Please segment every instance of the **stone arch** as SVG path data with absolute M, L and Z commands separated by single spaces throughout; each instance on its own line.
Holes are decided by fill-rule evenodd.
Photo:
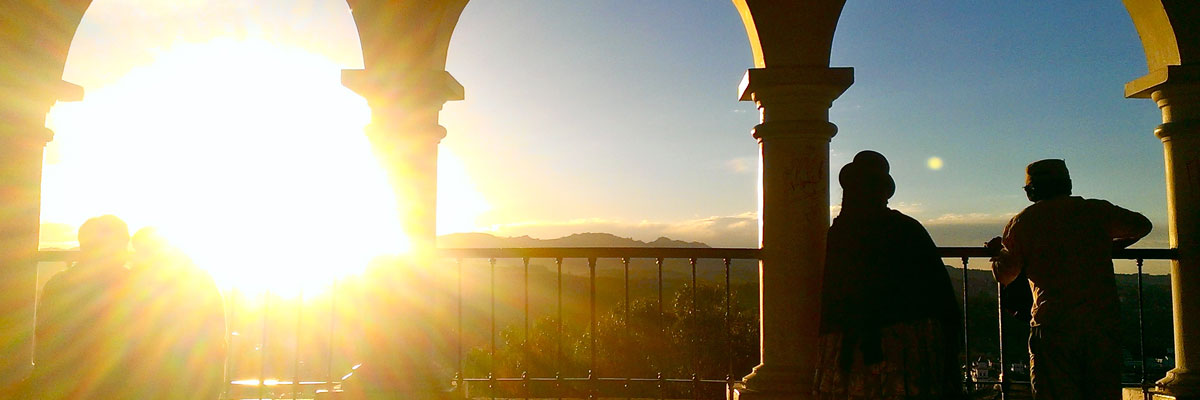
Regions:
M 1200 20 L 1200 7 L 1193 2 L 1174 0 L 1123 0 L 1140 37 L 1146 57 L 1148 74 L 1131 82 L 1126 85 L 1125 92 L 1127 97 L 1149 98 L 1154 90 L 1169 81 L 1193 80 L 1187 76 L 1196 76 L 1195 67 L 1200 61 L 1200 24 L 1193 22 Z
M 829 65 L 830 52 L 834 34 L 845 0 L 836 0 L 820 2 L 802 2 L 774 0 L 732 0 L 743 21 L 754 57 L 755 68 L 784 67 L 825 67 Z
M 1193 64 L 1200 60 L 1200 26 L 1193 23 L 1200 18 L 1200 7 L 1196 7 L 1192 2 L 1168 0 L 1123 0 L 1141 38 L 1146 56 L 1148 68 L 1151 72 L 1171 65 Z

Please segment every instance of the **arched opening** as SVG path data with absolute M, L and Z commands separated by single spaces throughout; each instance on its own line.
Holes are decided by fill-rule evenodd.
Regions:
M 333 380 L 350 370 L 356 359 L 349 355 L 354 314 L 336 308 L 335 297 L 347 298 L 343 279 L 363 271 L 374 258 L 408 250 L 391 188 L 363 132 L 371 113 L 366 101 L 340 84 L 341 70 L 363 67 L 358 35 L 345 1 L 291 2 L 148 2 L 101 0 L 93 3 L 84 17 L 71 48 L 63 78 L 87 88 L 82 102 L 58 104 L 48 115 L 48 125 L 57 135 L 48 147 L 42 187 L 43 248 L 74 248 L 76 224 L 91 216 L 110 213 L 124 218 L 133 230 L 154 225 L 214 278 L 224 294 L 228 349 L 225 367 L 229 396 L 329 389 Z M 39 289 L 64 264 L 43 263 L 38 270 Z M 309 381 L 302 389 L 285 383 Z M 158 315 L 146 315 L 142 321 L 159 321 Z
M 440 118 L 448 133 L 439 150 L 461 158 L 491 208 L 472 225 L 480 234 L 450 234 L 439 237 L 439 247 L 758 247 L 756 207 L 757 149 L 747 130 L 758 118 L 752 105 L 737 102 L 732 86 L 754 62 L 735 8 L 730 3 L 677 0 L 632 5 L 601 2 L 522 1 L 518 2 L 475 0 L 464 9 L 452 39 L 446 67 L 467 90 L 466 100 L 445 104 Z M 663 260 L 662 291 L 658 290 L 655 259 L 597 260 L 592 271 L 586 259 L 562 259 L 561 275 L 553 258 L 522 260 L 469 260 L 461 264 L 464 278 L 460 376 L 470 394 L 480 390 L 485 377 L 551 380 L 556 374 L 566 379 L 662 376 L 677 381 L 661 386 L 665 396 L 720 395 L 726 374 L 739 378 L 758 362 L 754 316 L 757 270 L 754 261 L 738 260 L 732 265 L 737 345 L 729 351 L 702 352 L 685 338 L 694 337 L 713 347 L 724 341 L 721 322 L 696 326 L 685 305 L 693 287 L 707 295 L 700 303 L 707 321 L 719 321 L 725 284 L 719 260 L 697 260 L 698 278 L 691 282 L 688 259 Z M 520 396 L 519 382 L 496 383 L 495 396 Z M 693 372 L 706 381 L 702 390 L 677 382 Z M 549 382 L 529 383 L 529 390 L 553 398 Z M 641 343 L 623 342 L 620 326 L 645 337 Z M 631 393 L 651 393 L 654 382 L 629 383 Z M 607 398 L 620 381 L 590 385 Z M 596 278 L 595 304 L 590 306 L 587 281 L 591 270 Z M 643 318 L 622 326 L 624 306 Z M 664 318 L 649 316 L 663 297 Z M 489 320 L 489 293 L 495 292 L 495 315 Z M 498 331 L 502 341 L 493 348 L 490 331 Z M 620 283 L 627 266 L 629 291 Z M 439 203 L 439 217 L 453 211 Z M 589 320 L 589 306 L 598 314 Z M 693 371 L 693 361 L 705 368 Z
M 478 0 L 466 6 L 451 43 L 447 69 L 469 90 L 465 101 L 446 103 L 441 122 L 449 131 L 440 148 L 461 157 L 491 207 L 472 228 L 500 236 L 529 236 L 549 240 L 575 233 L 604 232 L 648 242 L 664 237 L 726 247 L 755 247 L 758 239 L 754 225 L 756 149 L 747 132 L 757 119 L 752 105 L 737 102 L 730 88 L 753 62 L 734 8 L 730 4 L 671 1 L 630 8 L 611 4 L 563 4 L 551 1 L 531 1 L 514 4 Z
M 126 218 L 134 230 L 142 226 L 158 226 L 225 286 L 317 289 L 338 274 L 363 268 L 372 257 L 404 250 L 391 192 L 361 130 L 371 115 L 365 101 L 339 84 L 341 69 L 361 67 L 356 33 L 346 3 L 332 0 L 313 3 L 304 8 L 282 3 L 242 4 L 203 2 L 145 4 L 104 0 L 94 2 L 84 17 L 69 55 L 63 78 L 87 88 L 83 102 L 58 104 L 48 116 L 48 126 L 56 131 L 56 139 L 48 145 L 43 184 L 42 222 L 51 226 L 43 236 L 43 247 L 72 246 L 74 225 L 91 216 L 110 213 Z M 266 249 L 309 249 L 280 255 Z

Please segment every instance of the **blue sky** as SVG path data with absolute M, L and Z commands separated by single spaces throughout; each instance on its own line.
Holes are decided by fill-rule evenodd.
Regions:
M 644 219 L 673 221 L 736 216 L 755 209 L 755 143 L 748 131 L 757 121 L 752 104 L 736 102 L 736 84 L 752 62 L 742 26 L 732 5 L 724 1 L 590 2 L 477 0 L 468 6 L 453 40 L 448 68 L 468 89 L 468 101 L 446 105 L 447 147 L 474 155 L 467 164 L 508 175 L 479 183 L 489 193 L 517 186 L 523 190 L 502 197 L 499 207 L 526 208 L 527 219 L 612 218 L 629 223 Z M 844 11 L 833 46 L 832 65 L 856 68 L 856 83 L 834 104 L 830 116 L 840 129 L 831 146 L 834 172 L 861 149 L 879 150 L 891 159 L 898 190 L 892 203 L 926 222 L 977 226 L 975 230 L 931 228 L 940 241 L 957 245 L 974 244 L 1000 229 L 1007 216 L 1028 204 L 1021 190 L 1024 165 L 1040 158 L 1065 158 L 1073 172 L 1077 195 L 1106 198 L 1149 215 L 1165 233 L 1165 200 L 1160 142 L 1150 133 L 1160 121 L 1158 111 L 1150 101 L 1123 99 L 1122 84 L 1145 73 L 1144 57 L 1135 31 L 1121 2 L 987 2 L 921 1 L 915 2 L 849 1 Z M 459 115 L 483 116 L 488 122 L 455 130 Z M 925 165 L 930 156 L 944 159 L 944 168 L 932 171 Z M 521 206 L 560 198 L 541 208 Z M 833 204 L 841 197 L 834 184 Z
M 475 228 L 499 234 L 551 238 L 574 232 L 603 231 L 647 241 L 662 236 L 726 246 L 756 246 L 757 143 L 749 135 L 758 118 L 752 103 L 737 102 L 736 87 L 752 60 L 744 29 L 732 4 L 721 0 L 473 0 L 464 12 L 452 40 L 447 68 L 466 88 L 466 101 L 447 103 L 441 117 L 449 132 L 441 149 L 455 164 L 446 169 L 447 187 L 466 184 L 467 188 L 443 194 L 442 215 L 455 217 L 454 198 L 471 197 L 484 204 L 466 218 Z M 841 130 L 831 143 L 834 173 L 861 149 L 875 149 L 889 157 L 898 189 L 891 205 L 923 221 L 941 245 L 975 245 L 998 233 L 1006 218 L 1028 204 L 1020 189 L 1025 164 L 1041 158 L 1065 158 L 1080 196 L 1105 198 L 1148 215 L 1157 225 L 1146 245 L 1165 248 L 1165 197 L 1161 143 L 1151 134 L 1161 117 L 1151 101 L 1123 99 L 1122 84 L 1145 74 L 1144 56 L 1130 18 L 1119 1 L 908 1 L 850 1 L 844 10 L 833 47 L 832 65 L 855 67 L 856 83 L 834 104 L 829 117 Z M 316 54 L 329 62 L 320 84 L 336 85 L 337 68 L 361 68 L 356 32 L 344 1 L 330 0 L 199 1 L 96 0 L 80 28 L 64 78 L 93 92 L 116 84 L 181 43 L 203 43 L 214 38 L 254 38 Z M 262 59 L 245 58 L 215 61 L 249 69 Z M 945 161 L 937 171 L 926 165 L 931 156 Z M 354 138 L 361 133 L 352 124 L 341 135 Z M 68 146 L 72 133 L 59 129 L 60 140 Z M 841 200 L 834 180 L 832 205 Z

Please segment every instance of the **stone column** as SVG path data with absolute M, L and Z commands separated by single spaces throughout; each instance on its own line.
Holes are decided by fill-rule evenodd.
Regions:
M 47 86 L 0 82 L 0 387 L 23 378 L 31 368 L 34 307 L 36 295 L 37 257 L 39 243 L 41 178 L 44 146 L 52 139 L 52 134 L 45 126 L 45 115 L 57 100 L 72 101 L 82 99 L 82 88 L 62 81 Z
M 1155 135 L 1163 142 L 1167 194 L 1170 247 L 1178 249 L 1179 259 L 1171 262 L 1172 304 L 1174 332 L 1175 367 L 1162 379 L 1157 382 L 1158 390 L 1174 398 L 1200 399 L 1200 66 L 1168 66 L 1126 85 L 1126 97 L 1152 98 L 1161 110 L 1163 123 L 1155 129 Z
M 838 128 L 828 121 L 828 111 L 833 101 L 853 83 L 852 68 L 812 68 L 773 68 L 749 70 L 742 83 L 741 100 L 755 101 L 761 113 L 761 123 L 754 128 L 753 134 L 760 146 L 760 203 L 759 208 L 761 259 L 760 266 L 760 286 L 761 362 L 736 390 L 734 396 L 739 399 L 793 399 L 810 397 L 816 362 L 826 235 L 829 225 L 829 143 Z
M 404 232 L 410 241 L 412 255 L 374 265 L 364 273 L 363 285 L 354 296 L 358 315 L 368 316 L 360 325 L 363 367 L 356 373 L 357 387 L 350 389 L 353 398 L 383 399 L 404 398 L 416 399 L 437 397 L 452 379 L 437 375 L 445 367 L 439 344 L 446 331 L 435 317 L 438 305 L 442 302 L 438 274 L 434 267 L 436 243 L 437 161 L 438 145 L 447 132 L 438 122 L 439 112 L 446 101 L 463 99 L 462 87 L 445 71 L 406 73 L 392 71 L 346 70 L 343 74 L 343 84 L 366 98 L 372 110 L 371 122 L 366 130 L 376 156 L 389 177 Z

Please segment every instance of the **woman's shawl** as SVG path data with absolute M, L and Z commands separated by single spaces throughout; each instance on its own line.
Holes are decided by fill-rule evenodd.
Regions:
M 931 318 L 943 321 L 950 335 L 956 335 L 961 317 L 950 280 L 934 243 L 928 233 L 918 221 L 895 210 L 880 208 L 867 210 L 845 210 L 835 219 L 828 233 L 826 260 L 823 283 L 821 333 L 843 333 L 843 354 L 857 346 L 862 352 L 865 363 L 872 364 L 881 360 L 880 333 L 883 327 L 896 323 Z M 848 368 L 849 357 L 844 357 L 843 366 Z

